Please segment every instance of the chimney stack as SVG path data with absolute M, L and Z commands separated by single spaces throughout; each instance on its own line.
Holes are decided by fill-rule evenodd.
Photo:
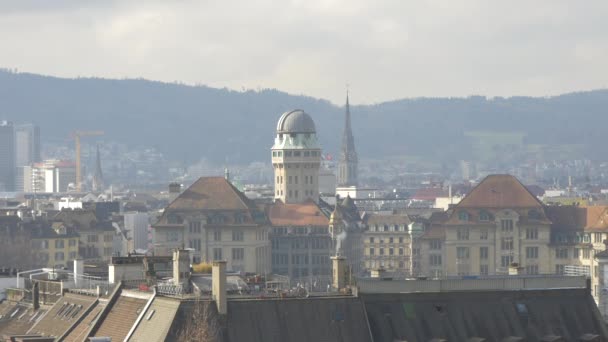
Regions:
M 212 265 L 212 297 L 215 301 L 217 306 L 218 313 L 223 315 L 227 314 L 227 302 L 226 279 L 226 261 L 214 261 Z
M 79 258 L 78 258 L 74 260 L 73 265 L 73 273 L 75 285 L 78 286 L 82 285 L 81 283 L 81 279 L 84 274 L 84 263 L 83 259 Z
M 346 277 L 345 273 L 346 267 L 346 258 L 342 256 L 331 256 L 332 262 L 332 288 L 339 290 L 346 286 Z
M 174 284 L 177 285 L 183 284 L 190 276 L 190 264 L 189 251 L 181 249 L 176 249 L 173 253 L 173 276 Z

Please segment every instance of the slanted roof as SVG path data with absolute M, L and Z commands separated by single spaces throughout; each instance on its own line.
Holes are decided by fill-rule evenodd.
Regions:
M 96 298 L 91 296 L 86 296 L 67 293 L 56 302 L 42 319 L 27 332 L 30 334 L 38 334 L 44 336 L 49 336 L 60 337 L 71 327 L 77 323 L 88 311 L 96 302 Z
M 139 323 L 129 340 L 135 342 L 152 342 L 156 341 L 161 342 L 165 341 L 172 325 L 180 304 L 180 300 L 160 297 L 156 297 L 153 301 L 148 309 L 144 314 L 143 318 Z
M 254 300 L 234 301 L 228 301 L 228 311 L 226 323 L 225 340 L 230 341 L 269 342 L 282 342 L 286 341 L 295 342 L 323 341 L 348 342 L 372 342 L 368 327 L 363 305 L 359 298 L 348 298 L 320 298 L 258 301 Z
M 328 227 L 329 222 L 326 216 L 322 213 L 320 208 L 313 201 L 309 201 L 299 204 L 286 204 L 279 201 L 269 206 L 268 213 L 270 221 L 273 226 L 321 226 Z
M 518 337 L 525 341 L 539 341 L 547 335 L 557 335 L 568 341 L 577 341 L 585 334 L 595 334 L 601 336 L 602 340 L 608 338 L 608 331 L 590 293 L 585 289 L 562 289 L 558 290 L 492 291 L 392 294 L 362 294 L 374 341 L 428 341 L 439 338 L 449 341 L 465 341 L 473 337 L 484 338 L 488 341 L 501 341 L 509 337 Z
M 408 215 L 383 215 L 371 213 L 367 215 L 367 221 L 368 225 L 374 225 L 376 224 L 380 225 L 384 224 L 391 225 L 409 225 L 411 222 Z
M 489 175 L 483 180 L 466 196 L 455 206 L 458 208 L 542 208 L 543 204 L 521 183 L 514 176 L 508 175 Z
M 46 310 L 43 309 L 35 310 L 32 307 L 9 301 L 6 301 L 0 305 L 0 337 L 5 338 L 12 335 L 24 335 L 36 321 L 45 314 Z
M 548 206 L 544 209 L 552 223 L 552 229 L 556 231 L 592 231 L 600 232 L 608 231 L 608 206 L 586 206 L 582 207 L 568 205 L 570 206 Z
M 168 209 L 189 210 L 250 210 L 255 208 L 255 204 L 223 177 L 201 177 L 182 193 L 167 207 Z
M 123 341 L 134 324 L 137 318 L 143 309 L 148 300 L 143 297 L 135 297 L 127 296 L 121 293 L 102 322 L 97 330 L 94 334 L 95 337 L 110 337 L 114 341 Z
M 78 342 L 83 341 L 87 337 L 87 333 L 91 330 L 94 323 L 96 322 L 104 308 L 106 307 L 106 301 L 98 301 L 96 305 L 86 314 L 78 324 L 73 327 L 71 331 L 67 334 L 63 340 L 63 342 Z

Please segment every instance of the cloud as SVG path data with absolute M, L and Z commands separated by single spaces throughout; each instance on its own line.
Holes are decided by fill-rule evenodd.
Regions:
M 290 92 L 327 98 L 339 104 L 343 101 L 345 84 L 350 83 L 354 103 L 369 103 L 405 97 L 426 96 L 466 96 L 472 94 L 501 95 L 544 95 L 576 90 L 606 87 L 607 72 L 604 63 L 608 55 L 607 17 L 608 3 L 601 1 L 578 2 L 555 0 L 501 2 L 476 0 L 447 1 L 345 0 L 273 0 L 92 1 L 44 1 L 25 0 L 0 3 L 0 66 L 60 76 L 143 77 L 151 79 L 236 88 L 276 88 Z

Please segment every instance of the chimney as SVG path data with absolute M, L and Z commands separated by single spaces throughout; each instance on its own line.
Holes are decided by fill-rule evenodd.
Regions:
M 342 256 L 331 256 L 332 262 L 332 288 L 339 290 L 345 287 L 346 283 L 346 277 L 345 273 L 346 267 L 346 258 Z
M 184 283 L 188 279 L 190 275 L 190 264 L 189 251 L 181 249 L 177 249 L 173 251 L 173 280 L 175 285 L 179 285 Z
M 83 259 L 79 258 L 78 258 L 74 260 L 73 265 L 73 272 L 74 280 L 75 284 L 77 287 L 81 285 L 81 279 L 84 274 L 84 263 Z
M 524 268 L 517 263 L 514 262 L 509 265 L 509 269 L 508 274 L 512 276 L 520 275 L 524 274 L 523 273 Z
M 218 313 L 223 315 L 227 314 L 227 302 L 226 279 L 226 261 L 214 261 L 212 265 L 212 297 L 215 301 L 217 306 Z

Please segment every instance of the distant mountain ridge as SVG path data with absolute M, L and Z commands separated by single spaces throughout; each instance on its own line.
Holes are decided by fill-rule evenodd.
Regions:
M 40 125 L 43 139 L 65 139 L 74 129 L 100 129 L 106 132 L 106 138 L 134 145 L 156 146 L 172 160 L 196 161 L 203 157 L 213 161 L 235 163 L 269 159 L 269 150 L 273 142 L 276 123 L 282 112 L 295 108 L 302 108 L 314 118 L 323 149 L 337 155 L 343 127 L 343 107 L 336 106 L 327 101 L 304 96 L 291 95 L 277 90 L 248 91 L 240 92 L 203 86 L 191 86 L 136 79 L 119 80 L 95 78 L 68 79 L 2 70 L 0 74 L 0 120 L 31 121 Z M 373 105 L 351 106 L 353 131 L 358 152 L 364 158 L 403 155 L 421 155 L 443 162 L 470 158 L 471 142 L 464 133 L 472 131 L 522 132 L 529 144 L 583 144 L 585 153 L 579 158 L 608 159 L 604 145 L 608 120 L 608 90 L 596 90 L 544 98 L 518 97 L 489 99 L 479 96 L 464 98 L 422 98 L 398 100 Z

